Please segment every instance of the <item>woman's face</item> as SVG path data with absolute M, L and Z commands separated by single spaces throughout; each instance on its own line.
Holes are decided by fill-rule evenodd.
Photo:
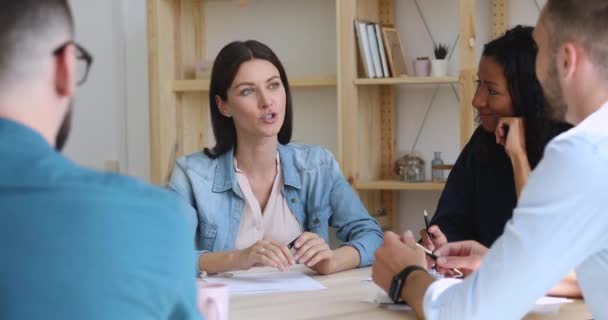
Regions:
M 483 56 L 480 61 L 478 75 L 478 86 L 472 103 L 474 108 L 477 110 L 480 121 L 484 129 L 489 132 L 494 132 L 501 117 L 514 116 L 514 111 L 507 81 L 502 66 L 495 61 L 492 57 L 487 57 Z
M 238 136 L 265 138 L 276 137 L 284 122 L 286 102 L 286 93 L 278 70 L 270 61 L 259 59 L 254 59 L 243 63 L 240 67 L 227 93 L 227 101 L 222 101 L 220 97 L 216 95 L 216 101 L 223 115 L 233 118 Z

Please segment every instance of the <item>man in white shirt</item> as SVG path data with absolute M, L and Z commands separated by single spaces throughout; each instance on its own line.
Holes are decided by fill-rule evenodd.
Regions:
M 546 148 L 544 158 L 529 178 L 513 216 L 506 226 L 503 235 L 487 250 L 477 242 L 469 241 L 449 244 L 435 251 L 440 257 L 437 262 L 440 267 L 453 267 L 455 262 L 473 272 L 462 282 L 448 278 L 436 281 L 424 270 L 425 262 L 424 252 L 417 248 L 411 231 L 400 237 L 393 233 L 387 233 L 383 245 L 376 253 L 376 262 L 373 267 L 373 280 L 396 299 L 401 298 L 411 305 L 418 316 L 430 319 L 517 319 L 522 317 L 533 307 L 534 303 L 573 268 L 587 304 L 596 319 L 608 319 L 608 211 L 607 197 L 608 173 L 608 33 L 608 0 L 548 0 L 534 32 L 534 37 L 539 49 L 536 67 L 539 80 L 555 117 L 576 125 L 573 129 L 555 138 Z

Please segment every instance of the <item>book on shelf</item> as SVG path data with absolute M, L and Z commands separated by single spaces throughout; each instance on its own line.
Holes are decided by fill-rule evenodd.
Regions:
M 355 31 L 359 46 L 359 50 L 362 63 L 365 75 L 368 78 L 375 78 L 376 76 L 375 69 L 373 65 L 371 52 L 371 48 L 369 44 L 369 38 L 367 32 L 367 22 L 359 20 L 354 20 Z
M 404 71 L 400 69 L 392 70 L 391 67 L 392 52 L 387 52 L 391 48 L 386 41 L 387 39 L 383 32 L 385 27 L 373 22 L 361 20 L 355 20 L 354 22 L 360 60 L 364 72 L 364 76 L 368 78 L 387 78 L 393 75 L 402 75 Z
M 376 37 L 378 41 L 378 46 L 380 54 L 381 61 L 383 73 L 384 77 L 390 77 L 389 69 L 385 52 L 384 46 L 385 46 L 381 32 L 381 29 L 379 24 L 374 24 L 376 33 Z
M 376 36 L 375 25 L 374 23 L 369 23 L 366 25 L 367 29 L 367 34 L 369 38 L 369 42 L 373 65 L 375 71 L 376 77 L 380 78 L 384 76 L 379 51 L 379 42 Z

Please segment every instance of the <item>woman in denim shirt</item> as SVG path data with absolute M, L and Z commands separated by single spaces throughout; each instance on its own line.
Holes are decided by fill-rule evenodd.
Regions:
M 370 216 L 342 174 L 336 161 L 328 150 L 317 147 L 289 143 L 292 132 L 292 103 L 290 89 L 284 68 L 272 50 L 262 43 L 250 40 L 245 42 L 233 42 L 224 47 L 217 56 L 212 70 L 209 94 L 210 111 L 216 143 L 215 147 L 177 159 L 168 187 L 189 203 L 192 209 L 192 216 L 197 222 L 195 243 L 199 252 L 198 269 L 209 273 L 248 269 L 254 266 L 270 266 L 284 271 L 292 264 L 301 263 L 324 275 L 361 266 L 368 266 L 373 262 L 375 249 L 382 243 L 382 232 L 377 222 Z M 337 227 L 337 236 L 344 244 L 333 251 L 328 244 L 328 226 Z M 292 251 L 287 247 L 295 239 Z

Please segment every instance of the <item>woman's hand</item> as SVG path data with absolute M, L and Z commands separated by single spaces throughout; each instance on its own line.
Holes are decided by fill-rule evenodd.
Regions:
M 296 261 L 303 264 L 321 274 L 328 274 L 333 272 L 335 267 L 332 260 L 334 253 L 324 239 L 313 233 L 309 232 L 305 232 L 299 236 L 295 243 L 294 248 L 296 249 L 295 256 Z
M 427 234 L 427 229 L 420 230 L 420 233 L 423 245 L 428 249 L 432 251 L 436 250 L 444 245 L 448 242 L 446 237 L 437 225 L 433 225 L 429 227 Z M 427 267 L 435 267 L 435 261 L 427 256 Z M 429 238 L 429 232 L 432 235 Z
M 495 134 L 496 136 L 496 142 L 504 146 L 505 150 L 511 161 L 513 168 L 517 197 L 519 197 L 526 183 L 531 170 L 526 149 L 525 132 L 525 126 L 523 118 L 509 117 L 499 119 Z
M 289 251 L 286 246 L 270 240 L 260 240 L 250 247 L 239 252 L 239 269 L 243 270 L 247 270 L 255 266 L 265 266 L 277 268 L 281 271 L 286 271 L 291 265 L 295 264 L 295 260 Z
M 506 152 L 512 160 L 516 156 L 526 155 L 525 127 L 525 124 L 523 118 L 517 117 L 502 117 L 499 121 L 495 131 L 496 143 L 504 146 Z

